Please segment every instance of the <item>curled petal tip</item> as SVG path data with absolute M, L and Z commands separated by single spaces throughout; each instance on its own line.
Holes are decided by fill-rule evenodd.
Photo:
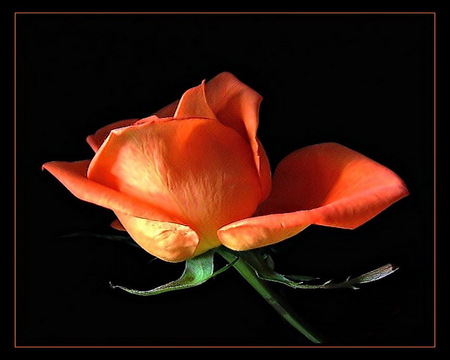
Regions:
M 98 143 L 93 135 L 90 135 L 86 137 L 86 141 L 90 147 L 91 147 L 94 152 L 97 152 L 99 148 L 99 144 Z

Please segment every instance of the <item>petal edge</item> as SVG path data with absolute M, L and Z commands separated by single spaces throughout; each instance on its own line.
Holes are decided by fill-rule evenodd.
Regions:
M 192 257 L 197 249 L 199 242 L 198 234 L 188 226 L 169 222 L 144 219 L 131 216 L 117 212 L 115 212 L 116 215 L 135 242 L 145 250 L 151 254 L 165 261 L 172 262 L 180 262 Z
M 82 200 L 88 202 L 116 211 L 138 217 L 157 220 L 172 221 L 173 219 L 153 205 L 114 190 L 87 178 L 87 172 L 90 164 L 90 160 L 83 160 L 74 162 L 56 161 L 45 163 L 42 168 L 47 170 L 61 182 L 73 195 Z
M 284 159 L 277 168 L 274 175 L 274 185 L 272 193 L 268 200 L 262 204 L 256 217 L 245 219 L 225 226 L 219 230 L 218 235 L 222 244 L 236 250 L 245 250 L 268 245 L 281 241 L 298 233 L 311 224 L 348 229 L 353 229 L 365 223 L 409 193 L 403 181 L 392 171 L 380 164 L 350 149 L 335 143 L 325 143 L 307 147 L 296 151 Z

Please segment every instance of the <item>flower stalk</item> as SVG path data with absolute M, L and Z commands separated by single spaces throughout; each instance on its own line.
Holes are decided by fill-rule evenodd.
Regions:
M 237 271 L 266 301 L 271 307 L 292 326 L 309 340 L 317 344 L 323 343 L 324 340 L 307 324 L 272 290 L 266 282 L 258 277 L 253 268 L 249 264 L 246 258 L 253 256 L 252 252 L 239 253 L 239 255 L 224 247 L 219 247 L 217 251 L 226 261 L 234 267 Z

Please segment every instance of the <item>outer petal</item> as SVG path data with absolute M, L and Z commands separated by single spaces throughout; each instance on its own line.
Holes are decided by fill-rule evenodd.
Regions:
M 197 234 L 187 226 L 173 222 L 173 219 L 151 205 L 140 200 L 118 192 L 86 178 L 86 172 L 89 164 L 89 160 L 70 163 L 66 162 L 50 162 L 42 166 L 62 182 L 74 195 L 83 200 L 114 210 L 120 221 L 114 221 L 113 227 L 119 230 L 127 230 L 132 238 L 147 251 L 163 260 L 175 262 L 184 260 L 193 256 L 199 251 L 203 252 L 212 247 L 199 246 L 199 239 Z
M 232 223 L 219 230 L 219 239 L 225 245 L 236 250 L 245 250 L 275 243 L 292 236 L 312 224 L 351 229 L 363 224 L 409 193 L 401 179 L 389 169 L 362 155 L 341 145 L 333 143 L 325 143 L 304 148 L 292 153 L 281 162 L 275 172 L 272 192 L 270 198 L 259 208 L 259 216 Z
M 262 146 L 257 137 L 257 132 L 259 121 L 259 110 L 262 96 L 252 89 L 240 81 L 233 75 L 227 72 L 223 72 L 206 83 L 206 99 L 211 109 L 218 119 L 224 124 L 234 129 L 247 139 L 252 148 L 255 163 L 260 179 L 264 199 L 269 195 L 271 187 L 271 173 L 268 159 Z
M 158 206 L 166 213 L 179 220 L 178 223 L 189 225 L 193 229 L 204 239 L 213 242 L 218 247 L 217 230 L 226 224 L 252 215 L 261 201 L 258 175 L 252 163 L 252 153 L 247 143 L 233 130 L 221 124 L 216 120 L 192 118 L 188 119 L 157 122 L 148 122 L 113 131 L 97 153 L 89 168 L 88 177 L 93 180 L 119 192 Z
M 86 160 L 74 162 L 63 162 L 57 161 L 44 164 L 43 168 L 47 170 L 53 175 L 74 195 L 80 199 L 119 212 L 137 217 L 168 221 L 174 221 L 174 219 L 166 214 L 157 207 L 131 196 L 122 193 L 91 180 L 86 177 L 87 171 L 90 161 Z
M 163 260 L 171 262 L 178 262 L 193 257 L 198 247 L 199 241 L 198 234 L 187 226 L 174 223 L 150 220 L 139 218 L 116 212 L 116 215 L 130 235 L 141 247 L 151 254 Z

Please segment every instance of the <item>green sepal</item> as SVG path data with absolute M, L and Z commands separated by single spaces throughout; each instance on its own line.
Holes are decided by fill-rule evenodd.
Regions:
M 270 255 L 259 249 L 242 252 L 238 254 L 254 269 L 256 274 L 260 279 L 279 283 L 295 288 L 296 288 L 303 283 L 304 279 L 313 279 L 312 277 L 296 276 L 302 281 L 298 282 L 290 279 L 274 270 L 274 265 L 273 260 Z
M 229 268 L 233 266 L 233 263 L 228 264 L 216 271 L 214 271 L 214 257 L 215 249 L 214 249 L 191 259 L 186 260 L 185 264 L 185 268 L 182 274 L 178 279 L 150 290 L 137 290 L 118 285 L 112 285 L 110 282 L 110 286 L 114 289 L 118 288 L 134 295 L 147 296 L 157 295 L 163 293 L 171 291 L 185 289 L 201 285 L 211 278 L 225 271 Z
M 335 283 L 330 280 L 317 284 L 306 283 L 319 279 L 313 277 L 296 275 L 291 277 L 291 276 L 282 275 L 274 270 L 273 260 L 263 251 L 258 249 L 239 253 L 237 256 L 241 256 L 254 270 L 257 276 L 263 280 L 279 283 L 297 289 L 330 289 L 343 288 L 358 289 L 357 285 L 368 283 L 381 279 L 393 273 L 398 269 L 395 265 L 387 264 L 378 268 L 356 277 L 349 277 L 344 281 Z

